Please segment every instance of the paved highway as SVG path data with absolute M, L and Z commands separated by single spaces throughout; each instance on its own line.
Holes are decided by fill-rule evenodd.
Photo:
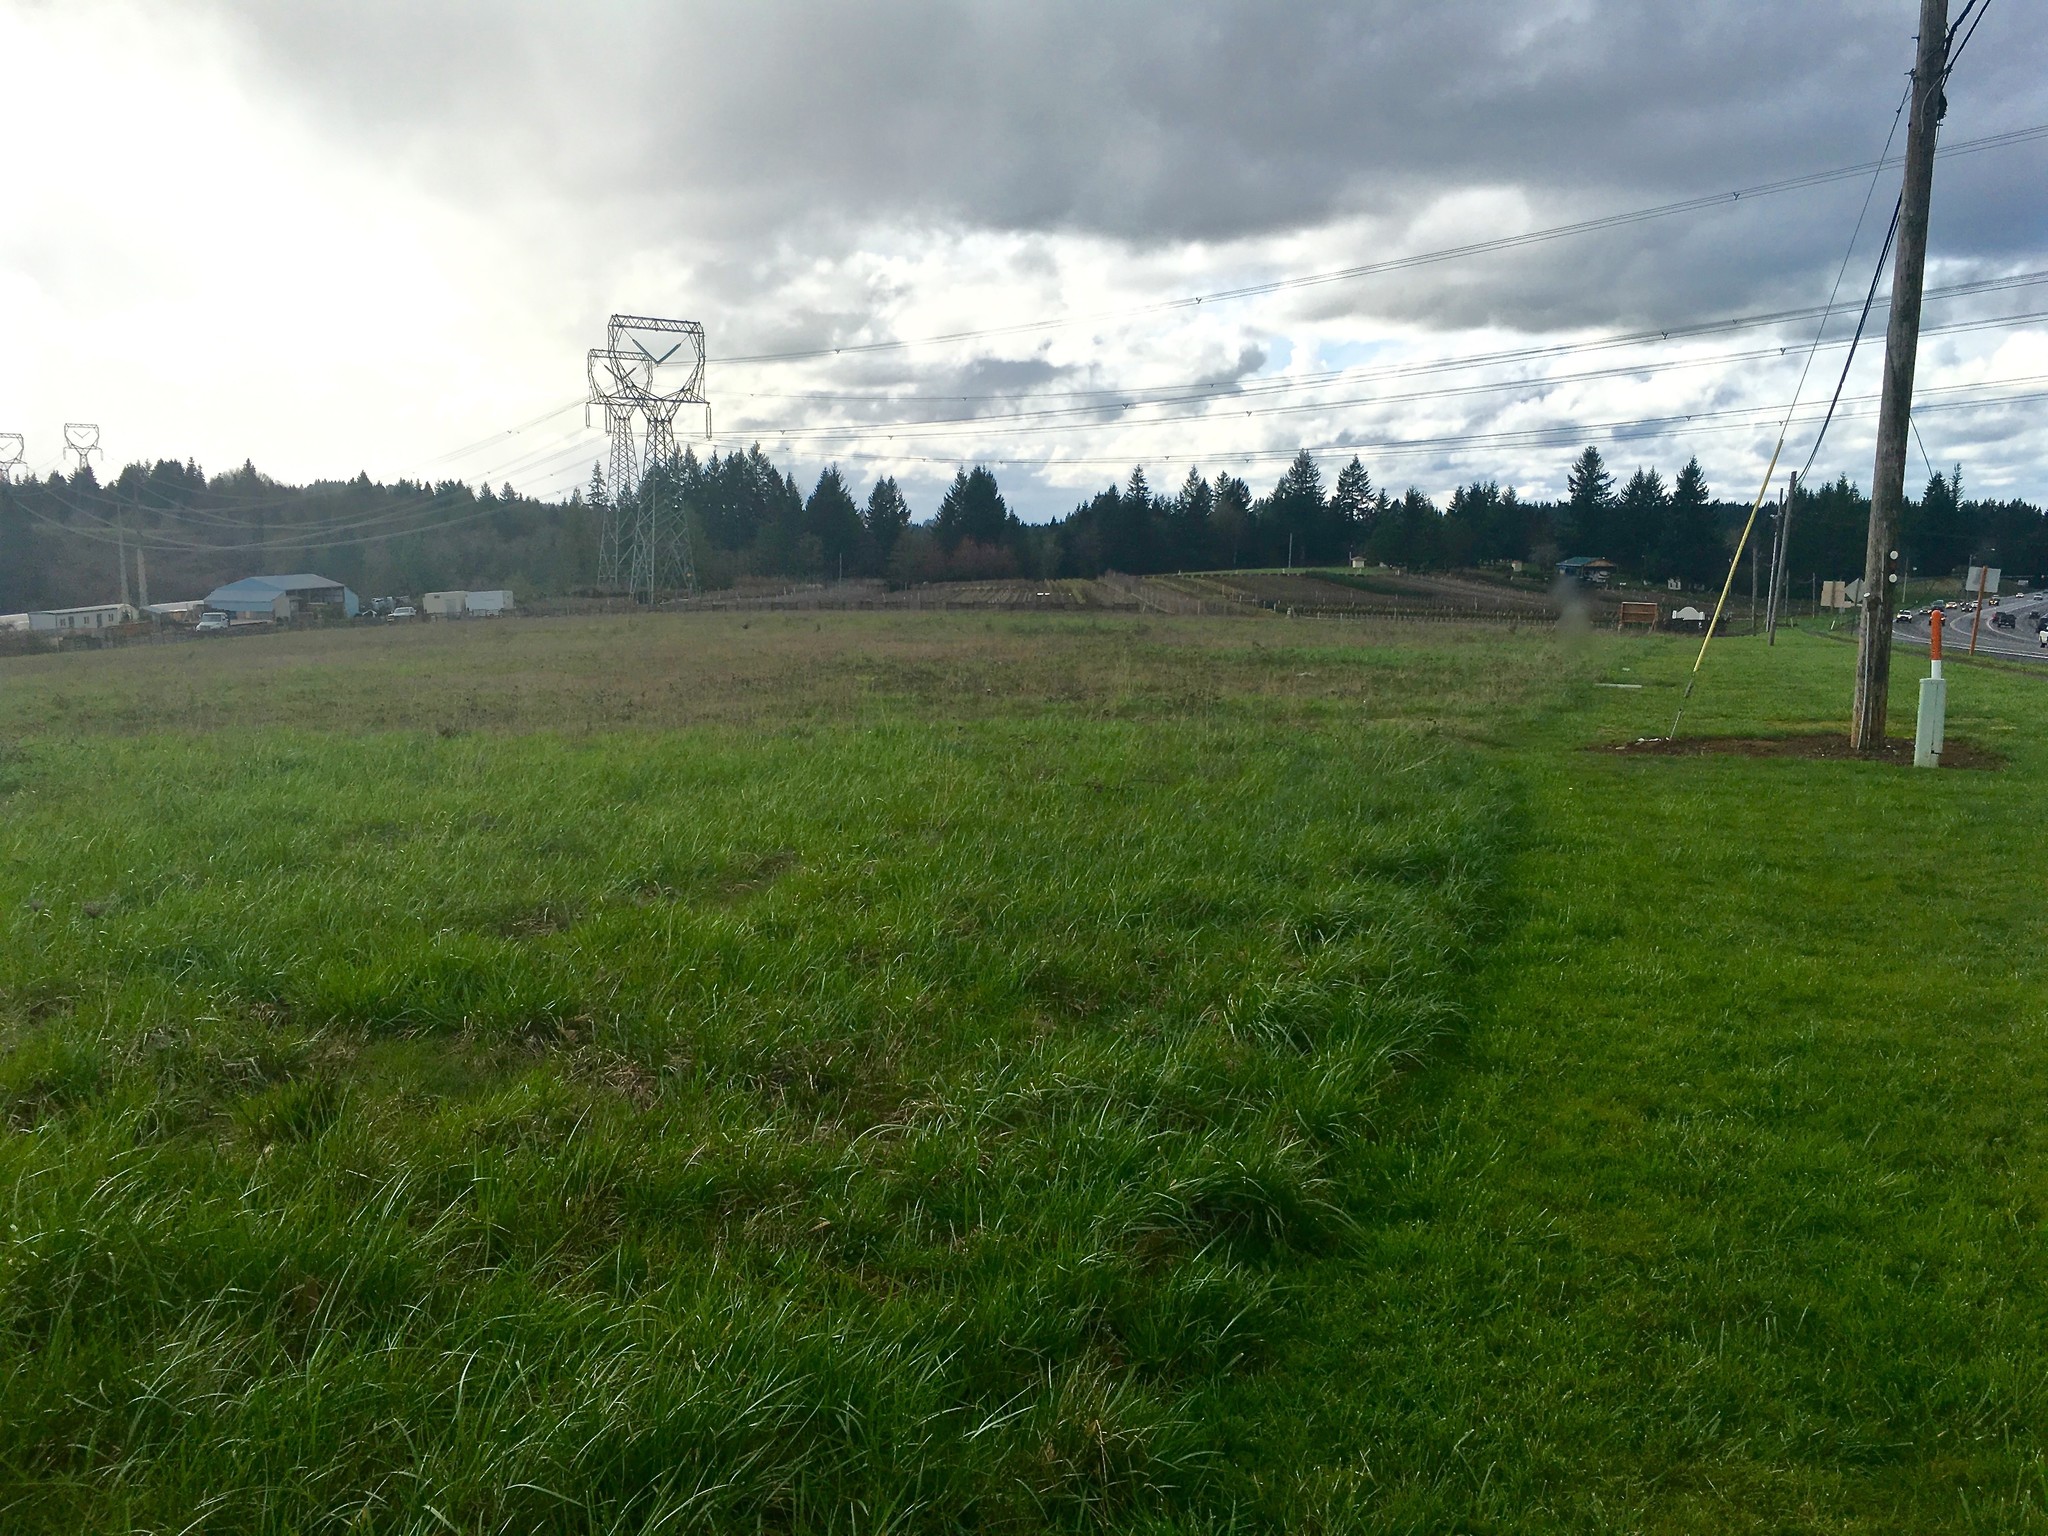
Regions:
M 1978 640 L 1977 653 L 2048 662 L 2048 647 L 2041 643 L 2040 628 L 2048 619 L 2048 592 L 2006 596 L 1995 609 L 1986 598 Z M 1975 598 L 1944 611 L 1944 654 L 1951 657 L 1968 655 Z M 1914 609 L 1909 620 L 1895 625 L 1895 639 L 1924 646 L 1928 643 L 1929 622 L 1926 609 Z M 1993 623 L 1996 614 L 2012 614 L 2014 627 L 2008 630 Z

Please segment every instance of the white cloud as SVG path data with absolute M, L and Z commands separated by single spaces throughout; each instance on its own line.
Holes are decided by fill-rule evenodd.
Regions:
M 54 462 L 62 420 L 99 420 L 111 459 L 194 455 L 216 470 L 247 457 L 279 476 L 460 474 L 546 491 L 581 481 L 599 444 L 573 409 L 511 432 L 580 393 L 582 355 L 612 308 L 703 318 L 715 356 L 836 345 L 1079 317 L 1076 324 L 927 347 L 712 369 L 721 438 L 762 441 L 804 470 L 897 471 L 925 511 L 956 462 L 996 459 L 1020 508 L 1049 515 L 1142 460 L 1161 484 L 1193 462 L 1269 482 L 1296 445 L 1476 436 L 1467 446 L 1364 453 L 1378 480 L 1437 493 L 1480 475 L 1552 492 L 1577 444 L 1498 440 L 1533 428 L 1694 413 L 1695 422 L 1610 453 L 1672 466 L 1697 449 L 1720 490 L 1747 494 L 1771 447 L 1772 425 L 1698 413 L 1782 404 L 1798 366 L 1788 357 L 1558 383 L 1558 375 L 1802 342 L 1803 327 L 1398 380 L 1359 375 L 1284 396 L 1229 390 L 1370 358 L 1377 367 L 1810 303 L 1823 296 L 1864 188 L 1856 183 L 1362 281 L 1165 311 L 1161 299 L 1469 240 L 1868 158 L 1882 141 L 1912 18 L 1865 6 L 1375 5 L 972 6 L 889 0 L 858 8 L 317 3 L 170 8 L 92 0 L 60 6 L 0 2 L 0 135 L 32 146 L 0 211 L 0 428 L 28 432 L 33 463 Z M 2010 196 L 2048 161 L 2040 144 L 1961 160 L 1937 179 L 1936 281 L 2048 265 L 2044 212 Z M 1993 14 L 1956 87 L 1951 137 L 2048 120 L 2039 30 Z M 1938 458 L 1969 449 L 1972 485 L 2044 495 L 2048 439 L 2009 413 L 1928 412 L 1922 428 Z M 1924 386 L 2047 373 L 2042 327 L 1929 337 Z M 1144 425 L 1166 408 L 1080 412 L 1107 391 L 1221 381 L 1207 420 Z M 1821 462 L 1868 478 L 1869 422 L 1852 410 Z M 1929 318 L 2048 309 L 2027 290 L 1929 312 Z M 914 428 L 911 417 L 1067 413 Z M 1493 393 L 1415 395 L 1506 376 L 1525 382 Z M 1826 392 L 1841 354 L 1823 352 L 1807 395 Z M 1849 391 L 1874 389 L 1874 342 Z

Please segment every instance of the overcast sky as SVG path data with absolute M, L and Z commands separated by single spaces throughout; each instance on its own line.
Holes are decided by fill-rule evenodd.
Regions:
M 582 419 L 583 357 L 615 310 L 701 319 L 708 331 L 717 446 L 759 442 L 808 480 L 834 460 L 860 485 L 895 472 L 923 517 L 958 463 L 991 462 L 1020 512 L 1048 517 L 1142 462 L 1156 487 L 1224 468 L 1267 488 L 1297 446 L 1316 448 L 1330 475 L 1355 450 L 1382 485 L 1443 495 L 1477 477 L 1552 495 L 1578 446 L 1597 442 L 1619 470 L 1699 456 L 1719 494 L 1751 495 L 1803 370 L 1813 320 L 1594 349 L 1585 342 L 1814 306 L 1828 299 L 1866 195 L 1872 202 L 1840 296 L 1860 303 L 1897 190 L 1897 170 L 1805 188 L 1404 269 L 1194 305 L 1170 301 L 1465 245 L 1873 161 L 1884 148 L 1912 58 L 1915 0 L 1370 3 L 1118 3 L 521 4 L 500 0 L 243 0 L 141 5 L 0 0 L 0 140 L 10 147 L 0 213 L 0 431 L 23 431 L 34 470 L 57 464 L 64 421 L 99 422 L 108 461 L 194 455 L 211 471 L 250 459 L 279 478 L 432 476 L 556 493 L 586 478 L 603 441 Z M 2045 279 L 1929 301 L 1917 424 L 1934 463 L 1962 462 L 1970 490 L 2048 498 L 2048 321 L 2048 171 L 2048 136 L 1970 151 L 1973 140 L 2048 124 L 2048 32 L 2040 0 L 1994 0 L 1955 74 L 1935 188 L 1930 288 L 2043 272 Z M 1882 312 L 1816 469 L 1868 482 Z M 1825 402 L 1844 354 L 1823 346 L 1801 397 Z M 1418 365 L 1544 347 L 1563 350 L 1460 368 Z M 1789 453 L 1803 462 L 1813 427 L 1795 425 Z

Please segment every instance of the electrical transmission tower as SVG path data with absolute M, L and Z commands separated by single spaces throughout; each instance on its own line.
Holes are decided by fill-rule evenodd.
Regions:
M 707 436 L 712 419 L 704 388 L 706 365 L 704 330 L 699 322 L 615 314 L 609 319 L 606 347 L 588 353 L 589 404 L 603 407 L 611 441 L 609 503 L 600 545 L 600 583 L 646 600 L 659 591 L 696 591 L 692 540 L 678 482 L 674 422 L 682 405 L 703 405 Z M 644 444 L 637 453 L 632 424 L 636 413 L 645 421 Z
M 65 451 L 76 457 L 75 472 L 85 470 L 89 457 L 101 453 L 99 425 L 90 423 L 65 423 L 63 427 Z
M 12 483 L 16 471 L 25 464 L 25 439 L 21 433 L 0 433 L 0 484 Z
M 590 349 L 586 362 L 591 394 L 587 406 L 602 406 L 610 447 L 604 512 L 599 549 L 599 585 L 610 592 L 629 588 L 635 524 L 633 510 L 637 502 L 641 476 L 633 429 L 636 396 L 633 389 L 634 366 L 606 349 Z

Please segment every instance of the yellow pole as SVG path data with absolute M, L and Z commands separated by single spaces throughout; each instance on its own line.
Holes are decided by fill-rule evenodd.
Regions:
M 1679 705 L 1670 734 L 1675 737 L 1684 706 L 1689 699 L 1724 607 L 1759 510 L 1766 496 L 1771 478 L 1781 455 L 1785 439 L 1781 434 L 1750 510 L 1732 557 L 1728 572 Z

